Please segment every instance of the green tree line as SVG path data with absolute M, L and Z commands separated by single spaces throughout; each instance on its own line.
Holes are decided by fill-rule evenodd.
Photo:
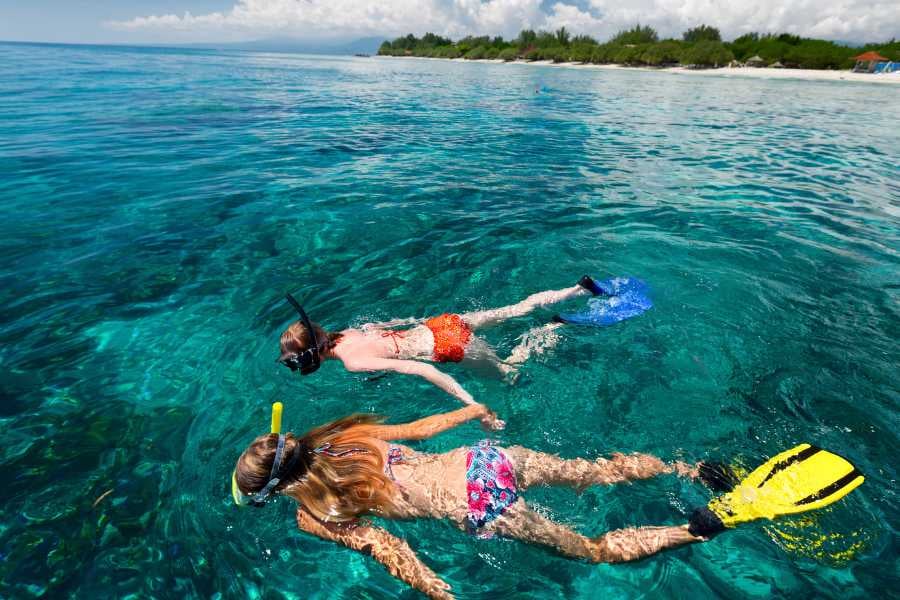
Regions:
M 658 66 L 681 65 L 703 67 L 725 66 L 733 60 L 744 61 L 757 55 L 767 64 L 779 63 L 788 67 L 819 69 L 845 69 L 853 66 L 853 57 L 866 50 L 874 50 L 890 59 L 900 61 L 900 42 L 894 40 L 880 44 L 868 44 L 862 47 L 848 47 L 831 41 L 805 38 L 789 34 L 745 34 L 730 42 L 723 41 L 717 28 L 703 24 L 683 32 L 682 39 L 660 39 L 654 28 L 639 25 L 619 32 L 611 39 L 602 43 L 587 35 L 572 36 L 564 27 L 553 32 L 524 30 L 513 40 L 487 36 L 469 36 L 455 41 L 430 33 L 418 38 L 411 34 L 383 43 L 377 53 L 381 55 L 447 58 L 521 60 L 550 60 L 556 62 L 573 62 L 643 66 Z

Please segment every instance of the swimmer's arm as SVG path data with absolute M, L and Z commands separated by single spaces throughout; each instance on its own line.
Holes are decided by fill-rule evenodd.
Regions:
M 361 525 L 351 528 L 328 525 L 314 518 L 301 508 L 297 510 L 297 522 L 300 529 L 324 539 L 336 542 L 354 550 L 370 555 L 385 566 L 391 575 L 408 584 L 431 598 L 441 600 L 451 599 L 450 586 L 443 581 L 426 565 L 418 557 L 405 541 L 380 528 L 368 525 Z
M 360 328 L 364 330 L 369 329 L 383 329 L 416 324 L 421 323 L 425 319 L 411 317 L 410 318 L 398 319 L 383 322 L 365 323 Z
M 415 375 L 420 376 L 439 388 L 458 399 L 465 404 L 476 404 L 474 398 L 452 377 L 442 372 L 432 365 L 412 360 L 406 360 L 375 358 L 366 358 L 349 361 L 345 361 L 345 367 L 350 371 L 393 371 L 398 373 Z
M 418 375 L 468 405 L 480 406 L 469 393 L 464 390 L 456 380 L 429 364 L 411 360 L 405 360 L 374 358 L 367 358 L 343 362 L 348 371 L 392 371 L 405 374 Z M 505 428 L 505 423 L 497 418 L 492 412 L 488 411 L 481 417 L 484 425 L 491 429 L 498 430 Z M 385 438 L 389 439 L 402 439 L 400 438 Z
M 370 434 L 373 437 L 384 440 L 419 440 L 426 439 L 473 419 L 478 418 L 484 420 L 491 418 L 497 419 L 485 405 L 475 404 L 451 412 L 434 415 L 405 424 L 393 425 L 377 425 Z

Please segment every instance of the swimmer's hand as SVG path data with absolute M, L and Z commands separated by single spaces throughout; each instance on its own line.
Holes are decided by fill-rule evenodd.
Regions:
M 455 597 L 450 592 L 451 588 L 449 584 L 440 579 L 436 578 L 427 589 L 423 590 L 428 597 L 437 600 L 454 600 Z
M 482 424 L 485 429 L 496 431 L 503 430 L 506 425 L 505 421 L 498 418 L 496 414 L 484 405 L 479 404 L 479 408 L 483 409 L 483 414 L 480 418 Z

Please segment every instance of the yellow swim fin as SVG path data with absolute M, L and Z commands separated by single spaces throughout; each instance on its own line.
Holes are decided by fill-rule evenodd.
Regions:
M 712 500 L 708 506 L 695 510 L 690 519 L 690 532 L 705 537 L 746 522 L 761 519 L 773 519 L 780 516 L 799 513 L 824 507 L 842 498 L 864 482 L 864 476 L 846 459 L 810 444 L 802 444 L 772 458 L 747 476 L 730 492 Z

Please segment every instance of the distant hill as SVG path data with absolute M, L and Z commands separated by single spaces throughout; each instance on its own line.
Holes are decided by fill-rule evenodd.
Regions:
M 384 38 L 378 37 L 370 37 L 344 42 L 314 42 L 290 39 L 270 39 L 231 43 L 193 44 L 189 47 L 200 48 L 231 49 L 267 52 L 275 52 L 313 54 L 348 55 L 359 54 L 376 54 Z

